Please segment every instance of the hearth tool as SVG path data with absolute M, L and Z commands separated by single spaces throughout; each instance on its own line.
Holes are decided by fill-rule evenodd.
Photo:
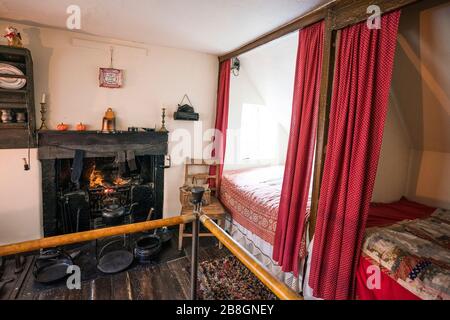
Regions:
M 79 251 L 72 256 L 68 254 L 62 250 L 56 250 L 55 252 L 48 255 L 45 254 L 38 257 L 35 262 L 33 272 L 36 281 L 40 283 L 52 283 L 57 281 L 63 279 L 68 276 L 67 271 L 68 267 L 73 265 L 73 256 L 78 255 Z
M 66 234 L 75 232 L 86 231 L 90 229 L 89 204 L 89 200 L 88 195 L 85 191 L 80 190 L 76 191 L 63 194 L 60 198 L 61 208 L 62 208 L 61 212 L 62 232 Z

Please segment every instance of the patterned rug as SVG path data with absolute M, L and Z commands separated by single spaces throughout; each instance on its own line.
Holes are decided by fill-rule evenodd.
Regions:
M 202 300 L 275 300 L 276 296 L 262 284 L 258 278 L 253 274 L 239 261 L 231 255 L 224 258 L 219 258 L 202 262 L 199 265 L 199 298 Z

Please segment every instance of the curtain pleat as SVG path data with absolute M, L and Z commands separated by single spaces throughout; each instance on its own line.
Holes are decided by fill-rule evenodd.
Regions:
M 226 134 L 228 126 L 229 101 L 230 89 L 231 60 L 229 59 L 220 63 L 219 70 L 219 78 L 217 100 L 217 106 L 215 126 L 217 132 L 214 137 L 214 147 L 212 151 L 212 157 L 219 161 L 219 185 L 215 186 L 215 180 L 210 180 L 210 187 L 217 187 L 217 197 L 219 194 L 218 190 L 220 187 L 220 183 L 223 172 L 226 144 Z M 216 175 L 216 167 L 212 166 L 210 170 L 211 175 Z
M 355 274 L 360 254 L 378 163 L 382 141 L 396 45 L 400 10 L 381 16 L 381 29 L 368 29 L 366 21 L 342 30 L 336 61 L 328 137 L 328 143 L 321 188 L 312 259 L 310 283 L 316 297 L 327 299 L 350 299 L 354 297 Z
M 324 36 L 324 22 L 322 21 L 304 29 L 300 30 L 297 57 L 291 125 L 285 169 L 280 202 L 274 246 L 273 258 L 282 266 L 282 270 L 286 272 L 293 272 L 297 277 L 299 273 L 299 258 L 304 257 L 306 252 L 305 245 L 305 227 L 307 216 L 307 209 L 316 137 L 320 91 L 320 85 Z

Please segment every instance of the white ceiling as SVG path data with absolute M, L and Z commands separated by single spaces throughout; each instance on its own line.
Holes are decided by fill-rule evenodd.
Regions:
M 330 0 L 39 0 L 0 0 L 0 18 L 23 23 L 65 28 L 67 16 L 66 10 L 69 5 L 76 4 L 80 6 L 82 15 L 82 32 L 99 36 L 132 41 L 148 44 L 187 49 L 219 55 L 235 49 L 261 35 L 329 1 Z

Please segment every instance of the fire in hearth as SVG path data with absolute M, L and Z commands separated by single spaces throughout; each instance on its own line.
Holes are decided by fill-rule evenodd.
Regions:
M 118 174 L 112 179 L 111 180 L 113 181 L 108 181 L 105 177 L 104 173 L 100 170 L 99 170 L 94 166 L 89 178 L 90 182 L 89 185 L 90 189 L 102 188 L 106 188 L 106 189 L 114 187 L 119 187 L 129 185 L 131 181 L 131 179 L 127 179 L 122 177 Z
M 96 169 L 95 166 L 94 167 L 91 174 L 90 175 L 90 188 L 92 189 L 96 188 L 103 187 L 104 182 L 104 178 L 102 173 L 101 171 Z

